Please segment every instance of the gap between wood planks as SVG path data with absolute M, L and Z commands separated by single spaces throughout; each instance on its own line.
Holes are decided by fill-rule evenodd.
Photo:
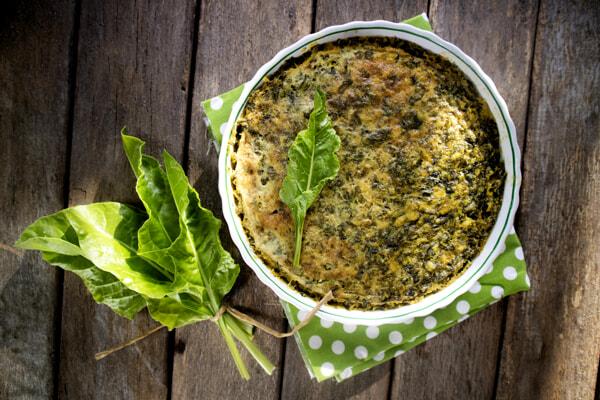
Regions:
M 189 176 L 189 153 L 191 129 L 191 124 L 193 108 L 193 102 L 196 66 L 196 60 L 198 51 L 199 31 L 201 12 L 201 6 L 202 0 L 196 0 L 194 8 L 194 18 L 192 34 L 192 45 L 189 66 L 189 70 L 187 86 L 186 113 L 185 117 L 183 146 L 182 155 L 182 168 Z M 173 388 L 174 359 L 175 353 L 176 329 L 168 332 L 167 351 L 167 400 L 171 400 Z
M 524 181 L 527 170 L 524 160 L 525 160 L 526 148 L 529 123 L 530 108 L 532 95 L 532 90 L 534 71 L 534 64 L 539 17 L 540 7 L 541 0 L 536 1 L 535 23 L 532 41 L 530 62 L 529 63 L 529 72 L 527 91 L 527 102 L 525 110 L 525 119 L 523 131 L 523 143 L 521 151 L 521 171 L 522 177 L 521 182 Z M 502 354 L 503 350 L 507 323 L 508 306 L 509 298 L 502 299 L 502 318 L 501 329 L 497 352 L 496 367 L 496 371 L 493 390 L 494 399 L 496 399 L 499 386 L 501 367 Z M 520 218 L 521 214 L 519 209 L 512 226 L 520 225 Z
M 67 107 L 66 147 L 65 152 L 65 169 L 63 177 L 63 207 L 68 209 L 69 205 L 70 181 L 71 159 L 73 137 L 77 68 L 79 38 L 81 11 L 81 0 L 75 0 L 73 20 L 73 26 L 69 42 L 68 88 Z M 65 273 L 63 269 L 58 268 L 58 282 L 56 290 L 56 307 L 54 319 L 54 350 L 55 358 L 53 368 L 53 395 L 55 399 L 59 399 L 60 372 L 62 332 L 62 317 Z

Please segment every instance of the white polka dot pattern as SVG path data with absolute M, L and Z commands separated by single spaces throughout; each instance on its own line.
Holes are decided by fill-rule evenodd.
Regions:
M 308 314 L 309 313 L 303 310 L 299 310 L 297 313 L 297 317 L 299 321 L 303 321 L 306 317 Z
M 503 297 L 504 292 L 503 288 L 499 286 L 493 286 L 491 290 L 491 294 L 495 299 L 499 299 Z
M 517 272 L 515 268 L 511 266 L 508 266 L 504 268 L 503 273 L 504 278 L 511 281 L 517 278 Z
M 468 313 L 470 308 L 470 304 L 466 301 L 464 300 L 460 300 L 456 305 L 456 310 L 461 314 L 466 314 Z
M 213 98 L 210 101 L 210 106 L 213 110 L 217 110 L 221 109 L 223 105 L 223 100 L 221 99 L 222 98 L 218 96 Z
M 347 379 L 352 376 L 352 367 L 347 367 L 341 372 L 340 377 L 343 379 Z
M 345 350 L 345 345 L 343 341 L 339 340 L 335 340 L 332 344 L 331 348 L 333 353 L 337 355 L 341 355 Z
M 322 327 L 325 328 L 329 328 L 333 326 L 334 322 L 329 320 L 321 319 L 320 322 Z
M 354 354 L 356 358 L 360 360 L 365 359 L 368 357 L 368 352 L 367 348 L 361 345 L 362 346 L 357 346 L 354 351 Z
M 227 126 L 228 124 L 226 122 L 222 124 L 221 125 L 219 129 L 219 130 L 221 134 L 221 135 L 225 135 L 227 132 Z
M 375 326 L 368 326 L 366 330 L 366 336 L 371 339 L 376 339 L 379 335 L 379 328 Z
M 471 288 L 469 290 L 470 293 L 476 294 L 480 292 L 481 288 L 481 284 L 479 282 L 475 282 Z
M 314 335 L 309 338 L 309 347 L 314 350 L 315 350 L 319 349 L 322 345 L 322 339 L 321 337 L 317 335 Z
M 519 260 L 524 260 L 524 255 L 522 247 L 517 247 L 519 248 L 516 248 L 514 253 L 516 258 Z
M 393 331 L 389 333 L 389 342 L 392 344 L 396 345 L 401 343 L 403 338 L 401 333 L 397 331 Z
M 433 329 L 436 327 L 437 323 L 437 322 L 436 318 L 432 316 L 429 316 L 424 319 L 423 324 L 426 329 Z
M 326 362 L 321 365 L 320 371 L 323 376 L 328 377 L 332 376 L 335 372 L 335 369 L 332 363 L 328 362 Z

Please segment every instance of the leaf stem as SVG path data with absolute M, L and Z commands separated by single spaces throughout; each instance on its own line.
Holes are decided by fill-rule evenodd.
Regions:
M 250 335 L 243 329 L 239 325 L 240 321 L 231 315 L 226 313 L 222 316 L 227 326 L 228 326 L 235 338 L 239 340 L 245 347 L 267 374 L 271 375 L 275 367 L 266 356 L 259 349 L 252 340 Z
M 295 227 L 295 246 L 293 263 L 293 267 L 295 268 L 299 267 L 300 263 L 302 244 L 303 228 L 304 222 L 304 218 L 300 218 L 298 222 Z
M 248 380 L 250 379 L 250 375 L 237 347 L 226 322 L 222 318 L 217 321 L 220 330 L 231 353 L 232 357 L 239 372 L 243 379 Z

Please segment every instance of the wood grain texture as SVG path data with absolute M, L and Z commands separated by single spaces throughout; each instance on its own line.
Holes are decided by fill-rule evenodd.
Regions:
M 189 176 L 197 189 L 204 205 L 214 211 L 217 216 L 222 216 L 217 187 L 218 178 L 216 153 L 212 143 L 207 140 L 206 127 L 202 119 L 200 103 L 205 99 L 230 89 L 250 79 L 259 67 L 275 55 L 277 51 L 304 35 L 310 32 L 310 2 L 292 2 L 280 0 L 243 2 L 231 1 L 202 1 L 191 125 L 189 156 Z M 217 327 L 210 323 L 203 323 L 177 330 L 176 337 L 173 382 L 173 399 L 219 398 L 278 399 L 282 367 L 281 361 L 284 342 L 258 332 L 255 340 L 263 351 L 278 367 L 272 376 L 266 375 L 253 359 L 243 354 L 252 375 L 251 381 L 245 383 L 239 375 Z M 285 329 L 285 319 L 280 305 L 276 297 L 243 263 L 229 237 L 226 227 L 222 227 L 221 234 L 225 247 L 230 250 L 240 265 L 242 271 L 229 301 L 270 326 L 280 330 Z
M 287 341 L 283 384 L 282 391 L 282 398 L 287 399 L 387 399 L 391 377 L 391 361 L 365 372 L 345 382 L 339 384 L 332 380 L 320 383 L 310 379 L 294 339 L 290 337 Z M 315 24 L 316 31 L 329 26 L 356 20 L 369 20 L 384 19 L 392 21 L 399 21 L 427 11 L 427 1 L 408 2 L 396 1 L 395 2 L 366 0 L 357 1 L 345 0 L 334 0 L 317 1 L 316 7 Z
M 533 288 L 522 298 L 511 299 L 509 303 L 506 332 L 502 354 L 498 398 L 594 399 L 600 353 L 600 249 L 598 239 L 600 235 L 600 31 L 600 5 L 596 2 L 565 2 L 542 1 L 536 42 L 526 148 L 524 160 L 525 170 L 522 193 L 520 232 L 524 243 Z
M 474 58 L 497 85 L 501 94 L 507 102 L 511 116 L 515 122 L 520 142 L 523 143 L 534 32 L 536 22 L 537 4 L 533 2 L 505 1 L 476 3 L 465 1 L 456 2 L 432 1 L 429 14 L 435 33 L 460 47 L 465 53 Z M 501 335 L 504 312 L 504 303 L 498 303 L 423 345 L 397 358 L 394 370 L 395 374 L 392 389 L 392 397 L 408 399 L 437 398 L 473 398 L 480 399 L 493 397 L 497 371 L 497 358 Z
M 171 398 L 336 399 L 428 398 L 569 399 L 598 399 L 598 364 L 600 360 L 600 250 L 600 62 L 600 7 L 598 2 L 566 2 L 540 0 L 538 29 L 535 35 L 537 1 L 476 2 L 430 0 L 430 15 L 435 31 L 475 58 L 497 85 L 516 124 L 522 150 L 524 178 L 517 229 L 523 242 L 533 286 L 531 291 L 494 306 L 401 357 L 340 384 L 311 382 L 295 343 L 257 334 L 258 344 L 279 367 L 270 378 L 246 355 L 253 378 L 248 384 L 240 379 L 216 326 L 206 322 L 176 331 Z M 156 153 L 165 148 L 181 160 L 189 158 L 188 171 L 205 204 L 221 217 L 215 152 L 207 137 L 199 102 L 250 79 L 256 70 L 280 49 L 311 31 L 312 7 L 311 1 L 163 1 L 82 1 L 76 65 L 72 157 L 68 162 L 70 42 L 75 36 L 76 0 L 0 1 L 0 188 L 1 243 L 12 244 L 24 227 L 38 217 L 71 205 L 103 200 L 136 201 L 133 176 L 123 154 L 118 131 L 124 124 L 148 141 L 149 151 Z M 57 337 L 61 323 L 60 274 L 33 253 L 18 257 L 0 250 L 0 399 L 45 399 L 57 394 L 64 399 L 169 399 L 170 372 L 165 331 L 96 363 L 93 353 L 139 335 L 156 325 L 143 313 L 132 323 L 95 304 L 79 281 L 66 273 L 62 309 L 62 338 Z M 427 1 L 317 0 L 314 19 L 316 29 L 353 20 L 387 19 L 399 21 L 427 10 Z M 270 325 L 283 330 L 286 324 L 277 299 L 242 263 L 223 226 L 223 241 L 242 266 L 242 275 L 231 302 Z M 187 103 L 192 94 L 189 149 L 184 149 Z M 195 5 L 201 4 L 198 36 L 194 39 Z M 63 198 L 70 164 L 69 199 Z M 193 41 L 199 44 L 193 72 Z
M 135 134 L 148 141 L 148 151 L 156 155 L 164 148 L 177 158 L 182 159 L 188 81 L 192 42 L 194 2 L 172 1 L 161 2 L 147 1 L 128 2 L 110 1 L 82 2 L 77 69 L 69 204 L 73 205 L 108 200 L 137 202 L 134 177 L 123 153 L 119 130 L 126 125 Z M 97 362 L 93 354 L 139 335 L 157 325 L 143 312 L 132 322 L 115 315 L 109 308 L 95 304 L 85 288 L 76 277 L 65 274 L 59 397 L 67 399 L 166 399 L 168 390 L 167 332 L 162 331 L 139 343 Z
M 322 29 L 328 26 L 341 24 L 352 21 L 388 20 L 389 21 L 398 22 L 415 16 L 427 12 L 428 2 L 424 0 L 411 1 L 391 0 L 318 0 L 316 4 L 316 10 L 315 27 L 317 31 Z
M 4 2 L 0 5 L 0 170 L 0 214 L 1 218 L 0 243 L 12 245 L 25 227 L 37 218 L 62 208 L 63 200 L 67 135 L 69 44 L 73 27 L 74 2 L 67 0 L 56 1 Z M 0 399 L 43 399 L 52 397 L 54 391 L 55 349 L 59 310 L 57 300 L 61 282 L 58 271 L 46 265 L 37 254 L 30 252 L 20 257 L 0 250 Z M 59 18 L 62 24 L 50 23 Z

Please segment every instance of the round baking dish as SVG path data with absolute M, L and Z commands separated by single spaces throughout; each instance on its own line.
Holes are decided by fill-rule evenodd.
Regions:
M 494 84 L 477 63 L 452 44 L 431 33 L 406 24 L 383 21 L 356 22 L 330 27 L 304 37 L 292 45 L 282 50 L 260 68 L 251 80 L 245 85 L 240 98 L 235 103 L 223 134 L 219 162 L 219 188 L 224 216 L 232 238 L 242 257 L 262 282 L 275 292 L 278 297 L 302 310 L 308 311 L 315 306 L 316 301 L 296 291 L 275 275 L 253 251 L 237 214 L 230 180 L 231 172 L 230 134 L 247 101 L 249 94 L 260 85 L 264 77 L 274 73 L 287 59 L 298 57 L 316 45 L 349 37 L 380 36 L 393 37 L 412 42 L 431 52 L 439 54 L 457 66 L 473 83 L 481 96 L 488 104 L 498 126 L 502 159 L 505 167 L 506 177 L 501 208 L 491 232 L 481 252 L 462 273 L 449 285 L 415 303 L 388 310 L 374 311 L 349 310 L 339 307 L 323 306 L 316 315 L 321 318 L 347 324 L 378 325 L 401 322 L 408 319 L 427 315 L 434 311 L 447 305 L 469 289 L 486 271 L 498 254 L 512 226 L 518 203 L 519 189 L 521 181 L 520 156 L 514 124 L 510 118 L 506 104 L 498 92 Z

